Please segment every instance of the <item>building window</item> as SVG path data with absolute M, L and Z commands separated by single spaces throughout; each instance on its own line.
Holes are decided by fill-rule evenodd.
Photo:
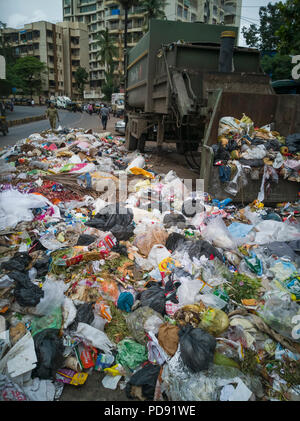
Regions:
M 177 16 L 182 17 L 182 13 L 183 9 L 179 4 L 177 7 Z
M 188 9 L 184 9 L 184 17 L 187 21 L 188 17 Z
M 94 5 L 80 7 L 80 13 L 84 13 L 94 11 L 96 11 L 96 4 L 92 4 Z
M 64 7 L 64 14 L 66 15 L 71 13 L 71 8 L 70 7 L 66 7 L 65 9 Z

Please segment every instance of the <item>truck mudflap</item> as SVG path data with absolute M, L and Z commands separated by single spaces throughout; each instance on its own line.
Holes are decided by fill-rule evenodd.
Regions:
M 255 122 L 258 127 L 274 122 L 275 124 L 275 130 L 284 136 L 300 131 L 300 96 L 284 95 L 246 94 L 227 92 L 218 89 L 209 93 L 208 106 L 209 117 L 203 142 L 203 144 L 199 150 L 201 153 L 201 159 L 200 178 L 204 180 L 204 190 L 220 200 L 230 197 L 236 203 L 248 203 L 256 200 L 261 189 L 263 168 L 260 172 L 258 179 L 254 179 L 253 171 L 244 171 L 245 185 L 239 184 L 237 195 L 230 195 L 225 189 L 226 185 L 220 181 L 218 166 L 214 166 L 214 156 L 212 145 L 217 143 L 219 122 L 222 117 L 230 116 L 235 118 L 240 119 L 243 113 L 247 115 Z M 299 199 L 299 183 L 293 181 L 285 180 L 279 177 L 278 183 L 271 183 L 270 188 L 265 195 L 264 204 L 272 204 L 280 202 L 295 201 Z M 293 112 L 286 112 L 291 109 Z

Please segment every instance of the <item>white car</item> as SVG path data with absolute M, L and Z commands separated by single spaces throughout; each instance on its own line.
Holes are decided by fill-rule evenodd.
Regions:
M 116 122 L 115 127 L 115 131 L 121 134 L 125 135 L 125 128 L 126 124 L 125 124 L 124 120 L 120 120 Z

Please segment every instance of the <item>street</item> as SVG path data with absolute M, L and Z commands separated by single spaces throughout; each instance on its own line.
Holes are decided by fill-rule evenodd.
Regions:
M 85 112 L 73 112 L 62 110 L 58 110 L 60 121 L 56 126 L 60 125 L 64 128 L 75 128 L 92 129 L 96 132 L 102 132 L 101 120 L 97 114 L 90 115 Z M 0 135 L 0 146 L 14 145 L 18 140 L 23 139 L 33 133 L 50 129 L 50 125 L 48 119 L 35 122 L 11 127 L 7 136 Z M 27 113 L 27 117 L 34 115 L 42 115 L 45 111 L 46 107 L 17 107 L 17 111 L 15 111 L 10 115 L 16 115 L 15 112 L 20 116 L 16 118 L 24 118 L 23 110 L 19 110 L 19 108 L 27 109 L 38 113 L 34 114 Z M 119 119 L 112 117 L 108 120 L 107 131 L 114 132 L 114 128 L 115 122 Z M 6 116 L 10 116 L 8 111 Z
M 15 106 L 13 112 L 9 111 L 11 110 L 6 110 L 6 117 L 8 121 L 21 119 L 33 116 L 37 116 L 41 115 L 45 113 L 47 107 L 45 106 L 33 106 L 35 107 L 29 106 L 21 106 L 17 105 L 19 106 Z

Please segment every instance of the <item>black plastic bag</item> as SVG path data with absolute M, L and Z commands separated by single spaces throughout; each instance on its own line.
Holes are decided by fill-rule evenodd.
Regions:
M 165 314 L 165 294 L 164 289 L 163 289 L 158 286 L 154 285 L 149 288 L 141 293 L 140 295 L 141 305 L 143 306 L 147 306 L 151 308 L 159 313 L 163 315 Z
M 21 271 L 19 272 L 25 271 L 32 259 L 28 254 L 29 253 L 24 253 L 18 252 L 14 254 L 14 255 L 9 261 L 2 263 L 1 268 L 2 269 L 10 271 Z
M 142 394 L 144 399 L 149 400 L 153 400 L 154 398 L 155 390 L 158 377 L 161 367 L 158 365 L 149 364 L 144 367 L 133 374 L 126 386 L 126 394 L 129 399 L 133 399 L 137 396 L 132 396 L 131 392 L 132 390 L 132 386 L 141 387 Z
M 178 226 L 176 225 L 181 224 L 185 225 L 186 220 L 184 216 L 182 214 L 178 213 L 169 213 L 164 216 L 163 223 L 164 224 L 166 228 L 170 228 L 172 226 Z
M 181 357 L 184 364 L 193 372 L 197 372 L 208 369 L 210 363 L 213 363 L 215 349 L 216 347 L 216 339 L 211 335 L 203 330 L 199 328 L 194 328 L 190 325 L 185 325 L 179 332 L 179 336 Z
M 85 225 L 96 228 L 103 231 L 111 231 L 114 235 L 119 241 L 125 241 L 129 239 L 133 234 L 134 226 L 132 222 L 133 220 L 133 213 L 131 209 L 122 207 L 118 204 L 113 204 L 105 207 L 98 213 L 97 213 L 93 219 L 85 223 Z
M 174 251 L 178 248 L 182 247 L 186 242 L 187 241 L 185 237 L 182 235 L 178 233 L 171 233 L 167 239 L 165 247 L 169 250 Z
M 38 377 L 41 379 L 55 379 L 55 374 L 57 370 L 63 366 L 64 360 L 63 354 L 64 348 L 62 338 L 59 337 L 59 329 L 46 329 L 34 335 L 33 339 L 38 362 L 36 368 L 32 372 L 32 378 Z
M 188 252 L 190 258 L 193 259 L 193 257 L 199 258 L 203 255 L 210 260 L 211 256 L 219 258 L 221 262 L 223 261 L 223 257 L 221 253 L 213 246 L 208 242 L 204 240 L 199 240 L 195 241 L 191 241 Z
M 45 257 L 36 261 L 34 265 L 34 266 L 37 271 L 37 278 L 38 278 L 46 276 L 49 270 L 50 257 L 48 256 Z
M 86 246 L 92 244 L 95 240 L 96 242 L 96 237 L 91 235 L 83 234 L 78 238 L 77 245 L 80 246 Z
M 117 224 L 110 228 L 110 232 L 115 236 L 118 241 L 126 241 L 130 239 L 134 234 L 134 228 L 135 228 L 133 224 L 127 225 L 129 226 L 124 226 Z
M 199 213 L 203 212 L 204 208 L 204 206 L 202 202 L 198 199 L 188 199 L 182 203 L 182 214 L 187 217 L 191 218 L 195 216 L 197 214 L 195 213 Z
M 85 303 L 78 306 L 77 309 L 76 317 L 74 321 L 69 327 L 70 329 L 75 330 L 77 329 L 78 325 L 78 323 L 85 323 L 90 325 L 93 322 L 94 318 L 93 305 L 92 303 Z
M 17 271 L 13 271 L 8 274 L 9 277 L 17 282 L 17 284 L 14 290 L 14 296 L 18 304 L 24 307 L 35 307 L 40 301 L 43 296 L 44 298 L 44 291 L 36 285 L 29 280 L 28 274 Z

